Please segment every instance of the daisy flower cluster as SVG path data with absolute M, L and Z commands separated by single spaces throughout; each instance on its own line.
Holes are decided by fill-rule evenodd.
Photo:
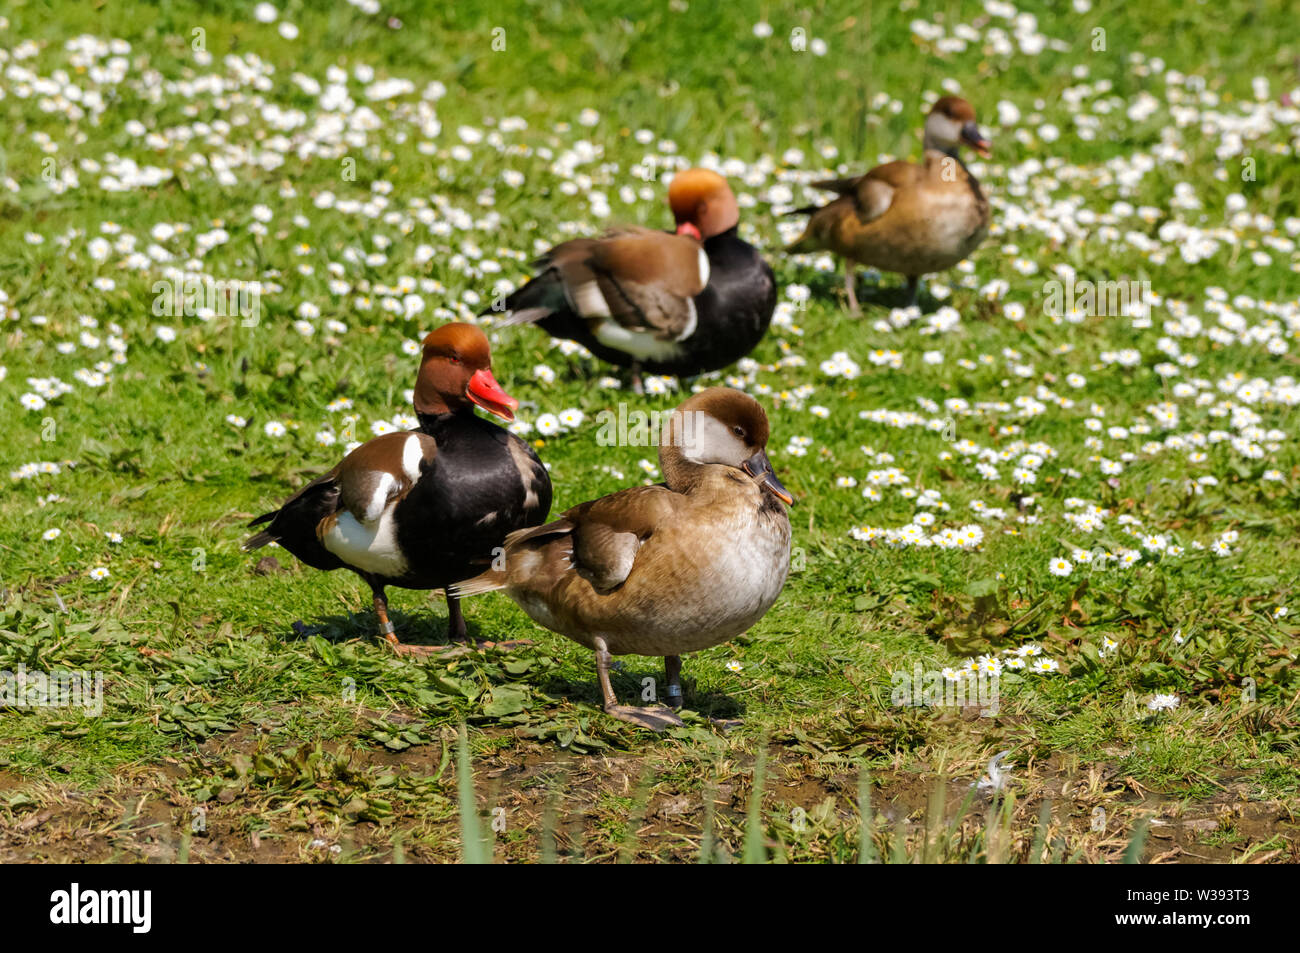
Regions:
M 1043 655 L 1042 647 L 1035 643 L 1027 643 L 1017 648 L 1003 650 L 998 654 L 986 654 L 967 659 L 962 665 L 946 667 L 941 671 L 945 680 L 955 682 L 974 677 L 998 677 L 1011 672 L 1025 672 L 1045 676 L 1059 673 L 1061 669 L 1059 662 Z

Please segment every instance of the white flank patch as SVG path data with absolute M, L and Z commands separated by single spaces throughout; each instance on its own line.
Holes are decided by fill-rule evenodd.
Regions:
M 708 257 L 702 247 L 698 254 L 700 282 L 702 286 L 707 286 L 711 272 Z
M 600 342 L 608 347 L 621 351 L 641 360 L 666 360 L 676 357 L 680 352 L 675 340 L 660 340 L 653 332 L 628 329 L 611 320 L 603 322 L 594 329 L 594 335 Z M 686 335 L 695 329 L 696 322 L 693 301 L 691 304 L 691 319 L 688 323 Z
M 423 452 L 419 435 L 411 434 L 406 440 L 403 448 L 402 459 L 403 470 L 408 480 L 413 484 L 418 480 L 420 464 L 423 458 Z
M 322 538 L 323 545 L 348 565 L 372 574 L 400 578 L 407 570 L 407 561 L 398 547 L 393 513 L 390 509 L 374 521 L 362 523 L 349 512 L 341 514 L 333 527 Z
M 574 291 L 574 310 L 581 316 L 590 318 L 595 317 L 610 318 L 612 315 L 607 302 L 596 281 L 592 280 L 580 284 Z
M 688 301 L 688 320 L 681 333 L 674 339 L 678 341 L 683 341 L 690 337 L 695 331 L 698 325 L 698 314 L 693 298 Z
M 370 501 L 361 517 L 362 522 L 371 523 L 378 519 L 385 509 L 391 496 L 396 489 L 397 483 L 396 478 L 386 471 L 381 473 Z

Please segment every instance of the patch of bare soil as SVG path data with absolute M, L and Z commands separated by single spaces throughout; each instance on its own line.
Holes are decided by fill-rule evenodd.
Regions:
M 267 738 L 249 729 L 208 741 L 198 758 L 139 767 L 92 794 L 57 785 L 27 785 L 15 776 L 0 774 L 0 789 L 28 794 L 25 804 L 0 813 L 0 862 L 201 862 L 453 861 L 460 855 L 453 766 L 443 739 L 397 752 L 327 743 L 321 747 L 358 772 L 424 781 L 439 804 L 394 800 L 392 815 L 363 821 L 350 809 L 309 797 L 292 800 L 224 790 L 205 804 L 194 803 L 193 779 L 209 767 L 267 749 Z M 548 745 L 515 740 L 473 766 L 481 816 L 493 829 L 495 858 L 507 862 L 537 862 L 549 848 L 560 862 L 629 860 L 695 862 L 708 824 L 717 843 L 734 857 L 740 852 L 752 778 L 752 763 L 709 763 L 663 754 L 576 755 Z M 1190 803 L 1153 792 L 1103 766 L 1091 766 L 1085 776 L 1067 777 L 1047 763 L 1007 782 L 1016 794 L 1009 859 L 1025 857 L 1045 799 L 1052 804 L 1046 840 L 1065 856 L 1094 863 L 1119 860 L 1140 817 L 1150 820 L 1145 862 L 1300 862 L 1298 819 L 1282 802 L 1252 799 L 1250 779 L 1237 779 L 1211 798 Z M 818 830 L 839 831 L 852 843 L 857 831 L 858 770 L 773 748 L 764 789 L 764 809 L 776 836 L 787 844 L 800 837 L 804 817 Z M 934 772 L 894 770 L 873 773 L 871 795 L 877 829 L 917 837 L 935 825 L 928 818 L 938 781 Z M 986 826 L 991 795 L 971 790 L 984 766 L 948 767 L 941 828 L 951 824 L 964 801 L 967 810 L 955 836 L 962 843 Z

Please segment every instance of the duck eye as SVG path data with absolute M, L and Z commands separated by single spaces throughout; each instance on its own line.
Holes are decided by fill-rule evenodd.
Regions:
M 452 355 L 447 358 L 451 363 L 455 365 L 459 365 L 463 362 L 461 360 L 458 356 Z
M 745 432 L 743 428 L 739 426 L 733 427 L 733 431 L 735 435 L 743 439 L 745 436 Z

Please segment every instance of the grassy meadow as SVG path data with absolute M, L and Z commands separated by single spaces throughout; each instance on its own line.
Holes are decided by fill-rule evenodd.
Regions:
M 1300 41 L 1283 0 L 1214 3 L 736 2 L 453 3 L 298 0 L 212 4 L 10 0 L 0 18 L 0 459 L 0 671 L 99 673 L 102 710 L 0 699 L 0 861 L 728 861 L 1295 862 L 1300 859 L 1300 553 L 1300 251 Z M 773 466 L 794 495 L 795 567 L 776 607 L 744 637 L 685 659 L 686 725 L 658 735 L 603 716 L 591 653 L 543 630 L 497 592 L 464 603 L 472 636 L 533 644 L 401 659 L 376 642 L 368 588 L 350 572 L 318 573 L 277 549 L 241 552 L 247 522 L 335 463 L 350 443 L 414 424 L 410 402 L 420 337 L 446 320 L 467 320 L 528 276 L 528 261 L 555 242 L 622 222 L 668 227 L 665 178 L 697 163 L 723 170 L 741 200 L 741 235 L 765 251 L 782 289 L 773 328 L 749 359 L 703 381 L 652 380 L 637 398 L 622 375 L 530 326 L 489 330 L 497 380 L 523 404 L 516 425 L 551 469 L 555 512 L 658 475 L 654 448 L 600 442 L 601 412 L 670 410 L 694 387 L 724 383 L 755 395 L 771 417 Z M 807 183 L 918 153 L 927 104 L 947 92 L 969 98 L 994 146 L 991 160 L 970 162 L 993 206 L 993 231 L 969 262 L 924 282 L 919 311 L 901 309 L 901 278 L 861 271 L 862 315 L 849 316 L 836 261 L 781 252 L 803 222 L 784 213 L 825 196 Z M 406 641 L 445 642 L 442 595 L 390 590 L 394 621 Z M 917 685 L 969 685 L 979 672 L 998 675 L 996 705 L 925 704 Z M 614 688 L 626 703 L 662 671 L 658 659 L 623 657 Z

